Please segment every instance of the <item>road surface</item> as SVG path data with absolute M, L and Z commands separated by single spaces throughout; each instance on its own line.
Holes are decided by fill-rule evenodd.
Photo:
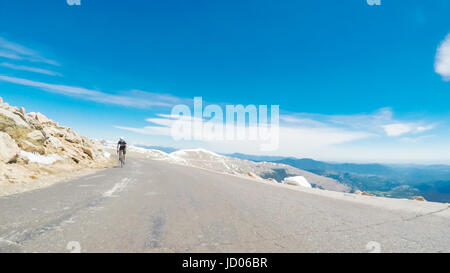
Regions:
M 367 252 L 371 251 L 392 252 L 450 252 L 450 218 L 448 205 L 443 204 L 427 207 L 421 210 L 398 210 L 347 201 L 285 188 L 190 167 L 143 159 L 130 158 L 124 169 L 112 168 L 72 181 L 60 183 L 46 188 L 0 198 L 0 252 L 232 252 Z

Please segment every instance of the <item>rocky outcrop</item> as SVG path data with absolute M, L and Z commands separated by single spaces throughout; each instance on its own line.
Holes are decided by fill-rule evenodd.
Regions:
M 414 195 L 413 200 L 420 201 L 426 201 L 424 197 L 420 196 L 415 196 Z
M 112 161 L 103 150 L 103 146 L 99 143 L 82 136 L 81 136 L 72 129 L 68 127 L 61 126 L 40 113 L 27 113 L 24 107 L 19 108 L 13 107 L 0 100 L 0 195 L 2 186 L 9 183 L 35 183 L 36 180 L 42 179 L 49 175 L 65 172 L 71 172 L 83 169 L 107 167 L 111 165 Z
M 17 160 L 20 151 L 19 148 L 12 138 L 7 134 L 3 132 L 0 132 L 0 161 L 4 163 L 9 163 L 14 161 Z
M 268 179 L 264 179 L 264 181 L 272 183 L 278 183 L 278 181 L 272 178 L 266 178 Z
M 32 112 L 28 114 L 30 117 L 34 119 L 38 122 L 42 124 L 44 123 L 51 122 L 47 117 L 40 113 L 39 112 L 35 113 L 36 112 Z
M 251 178 L 256 179 L 260 179 L 262 178 L 252 172 L 248 172 L 248 176 Z
M 365 196 L 374 196 L 374 194 L 368 193 L 363 191 L 357 190 L 353 192 L 355 193 L 354 194 Z

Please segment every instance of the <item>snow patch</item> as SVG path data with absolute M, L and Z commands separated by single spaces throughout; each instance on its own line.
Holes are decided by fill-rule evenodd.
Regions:
M 287 184 L 291 185 L 300 186 L 308 188 L 312 188 L 311 184 L 307 181 L 307 179 L 302 176 L 294 176 L 292 177 L 286 177 L 282 182 L 283 184 Z
M 169 154 L 170 156 L 181 157 L 187 154 L 192 153 L 203 153 L 218 157 L 224 157 L 220 155 L 202 148 L 198 148 L 196 149 L 185 149 L 173 152 Z
M 103 193 L 103 197 L 114 197 L 114 193 L 123 191 L 127 185 L 129 180 L 128 178 L 124 178 L 119 182 L 114 185 L 111 189 Z
M 21 156 L 28 159 L 30 163 L 35 163 L 47 165 L 50 165 L 56 162 L 57 161 L 64 159 L 58 155 L 54 154 L 49 155 L 45 156 L 35 153 L 27 152 L 22 150 L 20 153 Z

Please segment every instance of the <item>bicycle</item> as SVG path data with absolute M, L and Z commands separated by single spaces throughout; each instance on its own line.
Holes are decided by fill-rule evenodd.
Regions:
M 121 150 L 119 152 L 119 158 L 120 166 L 122 169 L 125 164 L 124 153 L 124 152 L 125 151 Z

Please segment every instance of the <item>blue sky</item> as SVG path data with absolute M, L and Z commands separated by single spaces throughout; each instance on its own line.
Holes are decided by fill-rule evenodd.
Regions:
M 44 1 L 0 1 L 0 96 L 11 105 L 23 106 L 29 111 L 39 111 L 87 136 L 114 140 L 123 134 L 130 142 L 190 148 L 199 146 L 220 152 L 263 153 L 254 146 L 242 143 L 174 142 L 169 136 L 149 134 L 144 128 L 151 125 L 146 119 L 170 113 L 171 105 L 189 102 L 195 96 L 202 96 L 206 102 L 221 104 L 280 105 L 281 123 L 280 148 L 269 153 L 336 161 L 450 163 L 450 130 L 449 126 L 450 72 L 450 2 L 445 0 L 426 1 L 381 1 L 381 6 L 368 6 L 365 0 L 319 1 L 235 1 L 231 0 L 183 1 L 117 1 L 81 0 L 81 6 L 68 6 L 65 0 Z M 165 123 L 156 119 L 156 125 Z

